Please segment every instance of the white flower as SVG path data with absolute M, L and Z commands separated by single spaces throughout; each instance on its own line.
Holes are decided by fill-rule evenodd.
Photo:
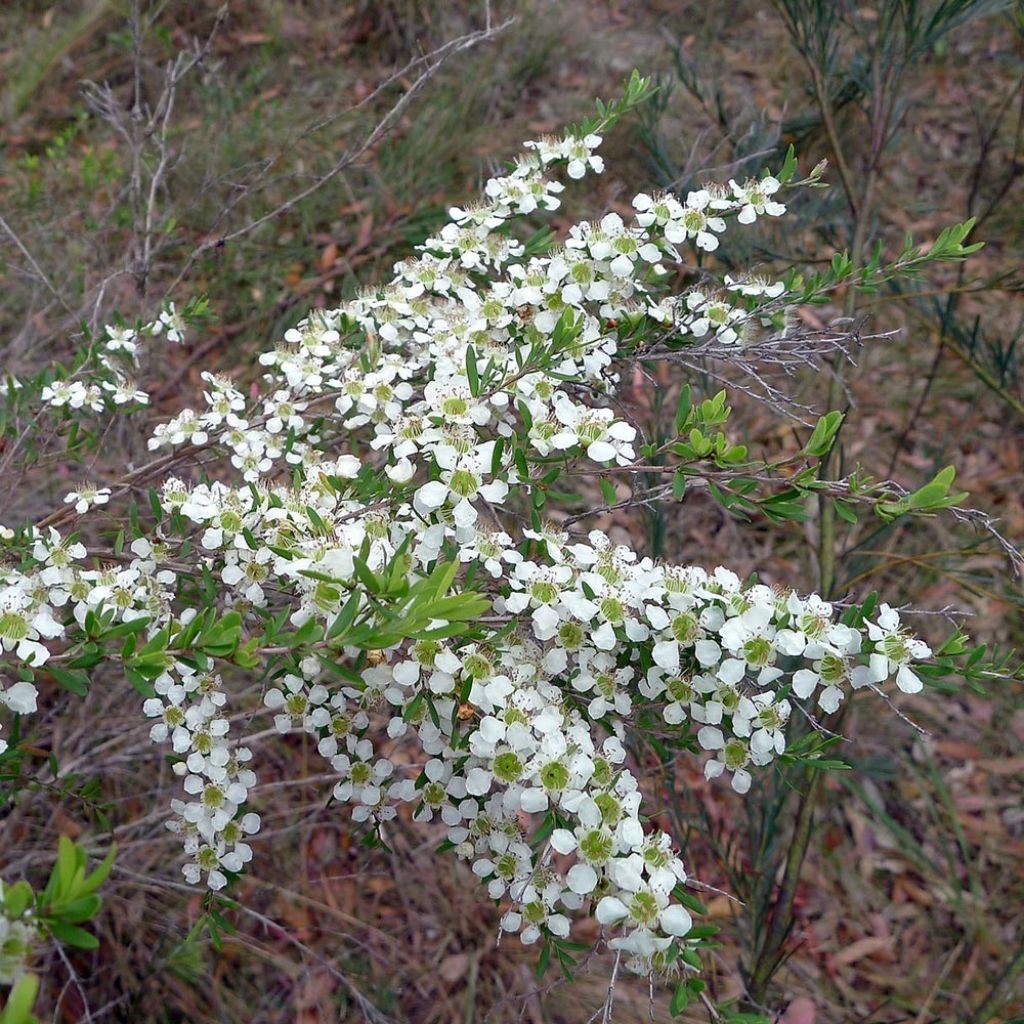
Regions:
M 724 232 L 726 225 L 722 218 L 709 213 L 711 194 L 705 189 L 689 192 L 684 206 L 671 209 L 671 219 L 664 224 L 665 239 L 674 244 L 683 242 L 692 237 L 699 248 L 709 252 L 718 249 L 719 243 L 716 233 Z
M 705 726 L 698 732 L 698 741 L 703 749 L 723 752 L 705 764 L 705 776 L 710 779 L 718 777 L 727 768 L 732 774 L 732 788 L 739 793 L 747 793 L 753 780 L 750 774 L 745 768 L 750 759 L 748 747 L 743 740 L 735 737 L 726 739 L 720 729 L 712 726 Z
M 166 328 L 166 338 L 173 343 L 179 343 L 183 341 L 186 327 L 183 317 L 177 311 L 173 302 L 169 302 L 165 308 L 160 314 L 159 319 L 149 326 L 153 334 L 158 334 Z
M 901 629 L 899 613 L 884 602 L 880 607 L 877 622 L 867 622 L 868 637 L 875 643 L 875 649 L 870 658 L 870 668 L 876 682 L 885 681 L 895 670 L 897 687 L 908 693 L 918 693 L 923 687 L 921 680 L 909 667 L 909 662 L 930 657 L 932 653 L 928 645 Z
M 741 206 L 737 219 L 742 224 L 752 224 L 758 215 L 781 216 L 786 212 L 786 207 L 770 198 L 782 187 L 778 180 L 769 175 L 759 180 L 750 179 L 741 186 L 731 179 L 729 185 L 736 200 Z
M 83 515 L 90 507 L 103 505 L 109 502 L 111 492 L 111 488 L 99 488 L 89 485 L 84 485 L 77 491 L 72 491 L 65 495 L 64 500 L 65 504 L 73 504 L 75 512 Z

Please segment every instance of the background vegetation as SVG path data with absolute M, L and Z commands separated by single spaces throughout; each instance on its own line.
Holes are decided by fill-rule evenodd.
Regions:
M 660 77 L 660 93 L 607 143 L 608 175 L 567 194 L 567 213 L 624 208 L 638 189 L 755 173 L 795 143 L 804 171 L 827 157 L 832 188 L 805 200 L 802 232 L 757 231 L 751 249 L 720 252 L 727 262 L 814 266 L 821 253 L 848 248 L 857 260 L 973 216 L 983 252 L 902 292 L 842 296 L 814 314 L 823 323 L 847 315 L 872 336 L 851 363 L 781 381 L 799 403 L 849 409 L 840 458 L 915 488 L 952 462 L 974 506 L 999 519 L 1005 537 L 1024 537 L 1021 251 L 1024 150 L 1024 6 L 994 2 L 695 2 L 431 3 L 426 0 L 126 4 L 121 0 L 11 1 L 0 10 L 0 260 L 0 371 L 22 374 L 69 355 L 86 324 L 153 314 L 162 299 L 209 295 L 210 327 L 160 367 L 154 419 L 191 402 L 208 367 L 251 380 L 254 358 L 311 307 L 328 306 L 382 275 L 526 139 L 578 118 L 636 67 Z M 514 943 L 493 944 L 498 917 L 465 871 L 432 855 L 436 840 L 399 823 L 391 854 L 365 849 L 346 817 L 323 803 L 324 782 L 302 738 L 274 739 L 279 778 L 265 767 L 259 794 L 265 826 L 236 908 L 218 935 L 192 933 L 200 898 L 183 884 L 160 825 L 170 773 L 150 744 L 135 694 L 112 679 L 83 701 L 53 692 L 35 740 L 39 761 L 21 766 L 31 792 L 0 810 L 0 875 L 46 878 L 58 833 L 104 849 L 112 830 L 120 843 L 96 950 L 42 966 L 44 1009 L 56 1020 L 580 1022 L 603 1002 L 609 964 L 594 957 L 573 986 L 533 976 L 534 956 Z M 689 758 L 658 781 L 659 823 L 679 838 L 694 875 L 722 891 L 706 893 L 708 917 L 724 928 L 707 976 L 716 999 L 750 998 L 789 1023 L 1010 1020 L 1021 1012 L 1024 705 L 1018 688 L 922 695 L 900 705 L 913 724 L 855 702 L 841 722 L 841 756 L 857 770 L 808 781 L 781 773 L 744 799 L 705 781 Z M 962 523 L 853 527 L 814 514 L 805 523 L 740 522 L 699 492 L 681 504 L 601 524 L 658 557 L 715 564 L 843 597 L 882 588 L 890 599 L 964 619 L 974 637 L 999 646 L 1020 643 L 1019 591 L 991 537 Z M 11 486 L 0 501 L 0 521 L 28 518 L 53 505 L 82 472 L 39 433 L 29 443 L 51 469 L 51 494 Z M 743 437 L 784 454 L 800 444 L 749 378 L 733 397 Z M 682 376 L 662 364 L 656 384 L 637 379 L 625 397 L 649 434 L 669 429 Z M 143 430 L 117 428 L 88 471 L 97 480 L 141 457 Z M 668 1003 L 641 984 L 619 990 L 616 1021 L 668 1020 Z M 423 53 L 515 18 L 491 39 L 448 52 L 445 66 L 423 83 Z M 375 138 L 374 126 L 405 96 L 398 118 Z M 939 616 L 919 628 L 937 637 L 949 628 Z M 717 391 L 718 381 L 689 374 L 693 386 Z M 177 71 L 171 109 L 160 103 Z M 699 1004 L 682 1019 L 707 1019 Z

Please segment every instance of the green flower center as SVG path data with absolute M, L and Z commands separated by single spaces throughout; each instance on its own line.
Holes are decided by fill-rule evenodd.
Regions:
M 506 880 L 514 877 L 517 869 L 517 859 L 512 853 L 506 853 L 497 860 L 495 867 L 495 871 L 498 876 Z
M 748 664 L 758 667 L 763 667 L 771 662 L 773 651 L 772 643 L 766 637 L 754 637 L 744 644 L 744 656 Z
M 29 632 L 29 625 L 27 619 L 19 613 L 11 611 L 0 615 L 0 638 L 12 641 L 19 641 L 26 638 Z
M 819 673 L 823 681 L 830 683 L 836 682 L 842 679 L 845 674 L 845 663 L 844 659 L 836 655 L 830 654 L 826 654 L 822 659 Z
M 223 792 L 217 787 L 209 784 L 204 790 L 202 801 L 205 807 L 212 809 L 216 809 L 222 806 L 225 800 Z
M 880 644 L 881 650 L 889 660 L 896 662 L 903 662 L 909 659 L 909 653 L 905 638 L 896 633 L 885 637 Z
M 443 413 L 447 416 L 462 416 L 467 413 L 469 406 L 467 401 L 463 398 L 456 396 L 452 396 L 445 399 L 442 403 L 441 408 Z
M 568 768 L 562 762 L 554 761 L 543 766 L 539 774 L 542 785 L 547 791 L 562 791 L 568 784 L 570 777 Z
M 594 772 L 592 777 L 596 785 L 601 786 L 607 786 L 611 784 L 613 776 L 611 764 L 608 760 L 602 757 L 598 757 L 594 759 Z
M 554 583 L 544 580 L 533 581 L 530 587 L 530 596 L 540 604 L 552 604 L 559 598 L 559 589 Z
M 587 264 L 582 262 L 578 262 L 571 267 L 570 276 L 573 281 L 578 284 L 588 284 L 592 281 L 594 276 L 591 267 Z
M 606 597 L 601 600 L 600 607 L 601 613 L 608 622 L 615 624 L 622 623 L 625 613 L 625 608 L 622 602 L 618 599 L 614 597 Z
M 582 646 L 584 639 L 584 632 L 582 627 L 579 623 L 573 622 L 566 622 L 561 624 L 558 630 L 558 636 L 560 645 L 570 651 L 577 650 Z
M 517 781 L 522 775 L 524 768 L 522 761 L 516 753 L 509 751 L 496 756 L 493 766 L 493 774 L 502 782 L 511 783 Z
M 654 868 L 659 869 L 667 867 L 670 858 L 668 853 L 660 847 L 651 845 L 647 847 L 643 853 L 643 858 L 646 864 Z
M 460 497 L 465 498 L 471 497 L 475 495 L 479 487 L 479 480 L 471 471 L 464 469 L 457 469 L 452 474 L 449 483 L 449 487 L 451 491 Z
M 313 599 L 317 606 L 324 610 L 329 610 L 334 608 L 338 604 L 340 597 L 340 593 L 336 587 L 324 581 L 319 581 L 315 589 L 313 595 Z
M 735 711 L 738 706 L 740 699 L 740 694 L 734 687 L 727 687 L 719 692 L 718 696 L 725 710 L 731 713 Z
M 523 906 L 523 916 L 528 923 L 532 925 L 539 926 L 546 920 L 547 914 L 546 909 L 542 903 L 537 900 Z
M 725 766 L 730 770 L 734 771 L 739 769 L 746 765 L 748 760 L 748 752 L 746 747 L 742 740 L 732 738 L 726 742 L 723 753 Z
M 649 927 L 657 920 L 659 909 L 656 898 L 650 893 L 645 891 L 634 893 L 629 902 L 628 908 L 631 919 L 638 923 Z
M 667 692 L 674 702 L 687 703 L 693 699 L 695 692 L 690 682 L 681 678 L 676 677 L 669 680 L 667 686 Z
M 292 717 L 302 716 L 305 712 L 308 706 L 308 702 L 305 696 L 299 693 L 288 695 L 285 701 L 285 709 L 288 715 Z
M 431 807 L 439 807 L 445 802 L 446 796 L 446 792 L 444 786 L 437 782 L 428 782 L 423 789 L 423 799 L 426 804 Z
M 207 871 L 216 869 L 219 865 L 219 859 L 215 850 L 209 847 L 203 847 L 199 852 L 196 858 L 196 861 L 200 868 Z
M 805 635 L 813 639 L 821 637 L 826 631 L 828 624 L 828 620 L 820 616 L 807 614 L 802 616 L 799 621 L 799 628 Z
M 699 211 L 690 209 L 684 212 L 682 220 L 684 226 L 687 231 L 694 234 L 705 229 L 707 221 L 705 215 Z
M 493 674 L 494 668 L 491 662 L 483 655 L 479 653 L 474 653 L 466 658 L 463 663 L 465 671 L 476 679 L 485 679 L 490 678 Z
M 579 840 L 578 847 L 580 853 L 584 860 L 593 864 L 601 864 L 607 862 L 612 855 L 614 847 L 613 838 L 609 832 L 601 829 L 595 829 L 588 832 Z
M 687 613 L 681 613 L 673 619 L 670 627 L 673 636 L 680 644 L 691 644 L 699 635 L 700 629 L 698 621 L 694 616 Z
M 419 664 L 428 667 L 432 667 L 437 657 L 441 650 L 441 645 L 439 641 L 433 640 L 422 640 L 415 643 L 413 649 L 416 660 Z

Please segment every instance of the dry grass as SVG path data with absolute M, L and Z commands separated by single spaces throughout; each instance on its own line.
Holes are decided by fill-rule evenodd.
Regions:
M 86 701 L 51 692 L 33 733 L 37 784 L 2 821 L 0 871 L 40 879 L 58 833 L 75 835 L 103 850 L 109 841 L 92 804 L 100 804 L 120 845 L 97 953 L 72 955 L 76 979 L 59 962 L 44 963 L 44 1011 L 55 1020 L 298 1022 L 385 1020 L 423 1024 L 580 1024 L 605 998 L 609 961 L 591 959 L 573 986 L 532 977 L 535 954 L 512 941 L 495 946 L 497 916 L 468 872 L 431 852 L 440 836 L 399 822 L 390 853 L 365 848 L 345 816 L 325 803 L 330 787 L 313 749 L 299 740 L 261 739 L 258 806 L 266 825 L 220 946 L 189 931 L 201 912 L 199 897 L 183 888 L 162 814 L 177 782 L 147 737 L 136 697 L 115 680 L 98 678 Z M 629 68 L 671 73 L 670 35 L 721 84 L 731 112 L 761 111 L 768 127 L 807 105 L 794 90 L 800 72 L 771 13 L 756 3 L 569 3 L 522 5 L 520 23 L 494 48 L 447 71 L 396 132 L 342 182 L 239 245 L 199 263 L 185 288 L 210 293 L 222 325 L 166 369 L 154 415 L 165 415 L 196 394 L 200 368 L 245 366 L 307 307 L 335 303 L 362 281 L 377 277 L 521 139 L 579 116 L 597 95 L 609 95 Z M 859 701 L 844 725 L 857 773 L 830 781 L 798 894 L 792 954 L 777 979 L 771 1009 L 808 997 L 819 1023 L 967 1021 L 1021 941 L 1024 703 L 1009 688 L 986 700 L 964 692 L 907 701 L 904 710 L 933 734 L 927 741 L 877 704 Z M 176 260 L 202 237 L 236 175 L 279 147 L 292 128 L 359 98 L 409 49 L 445 38 L 481 13 L 472 5 L 260 0 L 231 15 L 208 67 L 181 105 L 182 162 L 169 180 L 163 208 L 177 219 L 144 295 L 122 279 L 107 298 L 128 316 L 151 305 L 176 275 Z M 0 12 L 0 60 L 8 118 L 0 164 L 5 214 L 72 308 L 122 257 L 129 231 L 119 194 L 124 158 L 107 127 L 81 115 L 80 79 L 109 80 L 124 93 L 131 73 L 118 4 L 83 0 L 51 8 L 20 1 Z M 955 461 L 976 505 L 999 514 L 1010 537 L 1024 537 L 1022 419 L 954 354 L 936 363 L 927 411 L 913 418 L 918 393 L 934 364 L 935 329 L 893 302 L 877 302 L 877 325 L 906 328 L 901 342 L 865 351 L 848 381 L 857 419 L 846 440 L 848 460 L 915 484 L 934 466 Z M 977 64 L 1000 47 L 998 24 L 969 29 L 919 76 L 905 133 L 884 180 L 890 244 L 905 227 L 922 236 L 963 215 L 971 164 L 972 116 L 1014 71 L 997 65 L 980 81 Z M 961 532 L 938 520 L 927 528 L 860 536 L 842 566 L 855 594 L 875 587 L 919 607 L 957 606 L 973 613 L 970 631 L 990 643 L 1020 641 L 1018 605 L 994 558 Z M 698 495 L 664 521 L 630 520 L 603 524 L 667 557 L 715 562 L 813 587 L 812 537 L 798 527 L 740 526 Z M 687 765 L 650 792 L 658 823 L 679 836 L 694 877 L 729 892 L 777 862 L 755 857 L 751 809 Z M 0 297 L 2 368 L 19 371 L 63 350 L 70 318 L 4 239 L 9 284 Z M 656 172 L 638 135 L 625 130 L 609 142 L 610 175 L 570 200 L 565 216 L 620 204 Z M 718 999 L 739 994 L 751 936 L 746 916 L 728 897 L 710 893 L 709 915 L 724 928 L 708 974 Z M 676 162 L 710 166 L 723 160 L 712 121 L 677 89 L 660 122 Z M 358 117 L 290 152 L 240 214 L 268 208 L 306 179 L 360 123 Z M 972 281 L 1011 267 L 1020 246 L 1020 180 L 1014 196 L 985 227 L 990 246 L 971 267 Z M 666 996 L 640 982 L 619 984 L 615 1021 L 668 1021 Z M 791 428 L 755 403 L 740 403 L 739 422 L 753 444 L 780 451 L 796 445 Z M 963 313 L 1010 331 L 1020 298 L 1005 285 L 965 298 Z M 207 26 L 216 4 L 169 5 L 166 51 Z M 665 414 L 634 394 L 636 414 L 654 429 Z M 123 462 L 138 443 L 127 433 L 107 450 Z M 826 151 L 813 128 L 802 141 L 811 159 Z M 680 824 L 704 818 L 712 838 L 688 834 Z M 61 782 L 47 775 L 45 753 L 52 750 L 60 763 Z M 53 486 L 81 468 L 57 463 Z M 1020 991 L 999 1021 L 1024 1012 Z M 795 386 L 820 397 L 820 381 L 805 378 Z M 667 408 L 676 381 L 664 380 Z

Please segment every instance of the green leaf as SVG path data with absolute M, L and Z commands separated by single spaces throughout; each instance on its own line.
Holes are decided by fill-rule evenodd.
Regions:
M 361 602 L 361 595 L 357 590 L 353 592 L 329 628 L 326 635 L 326 639 L 335 639 L 345 635 L 353 623 Z
M 83 949 L 96 949 L 99 945 L 98 939 L 89 932 L 75 925 L 56 921 L 48 923 L 47 927 L 53 937 L 65 945 Z
M 78 851 L 71 839 L 64 835 L 60 835 L 58 842 L 58 854 L 42 897 L 43 905 L 47 906 L 60 901 L 68 890 L 78 867 Z
M 691 390 L 689 385 L 684 385 L 681 389 L 679 401 L 677 407 L 675 419 L 676 436 L 682 436 L 689 420 L 691 409 Z
M 909 509 L 921 511 L 947 508 L 959 503 L 969 496 L 967 492 L 961 492 L 950 495 L 949 490 L 955 479 L 956 471 L 953 466 L 947 466 L 936 475 L 930 482 L 908 496 L 904 501 Z
M 142 696 L 148 699 L 156 696 L 156 692 L 153 684 L 140 673 L 126 665 L 124 669 L 126 678 L 133 688 Z
M 676 885 L 672 892 L 672 896 L 685 907 L 697 914 L 703 916 L 707 915 L 708 911 L 707 907 L 700 901 L 686 890 L 681 883 Z
M 546 972 L 550 962 L 551 952 L 551 945 L 550 940 L 546 940 L 541 949 L 537 964 L 535 968 L 535 975 L 539 980 Z
M 783 185 L 789 182 L 793 177 L 797 169 L 797 162 L 794 145 L 790 144 L 787 151 L 782 167 L 775 175 L 776 179 Z
M 692 994 L 685 980 L 678 984 L 670 1002 L 670 1012 L 672 1016 L 677 1016 L 683 1012 L 689 1004 L 692 998 Z
M 844 414 L 839 411 L 832 411 L 820 418 L 803 450 L 803 454 L 818 457 L 824 457 L 831 450 L 844 419 Z
M 84 670 L 66 670 L 60 669 L 55 666 L 47 665 L 45 669 L 58 683 L 61 687 L 78 696 L 85 696 L 89 691 L 89 677 Z
M 490 470 L 491 476 L 496 477 L 500 475 L 505 444 L 505 438 L 500 436 L 495 441 L 492 456 Z
M 99 909 L 101 905 L 101 899 L 98 895 L 90 894 L 74 900 L 61 906 L 57 915 L 62 922 L 75 924 L 82 923 L 91 919 Z
M 12 919 L 20 918 L 31 902 L 33 897 L 33 890 L 27 881 L 22 881 L 16 884 L 6 887 L 4 891 L 4 900 L 5 916 Z
M 833 499 L 832 503 L 837 515 L 847 523 L 854 524 L 857 522 L 857 518 L 855 506 L 848 502 L 837 499 Z
M 30 1024 L 36 1020 L 31 1012 L 34 1005 L 39 985 L 38 978 L 31 974 L 26 974 L 20 979 L 11 992 L 3 1009 L 0 1013 L 0 1024 Z
M 378 594 L 382 588 L 382 582 L 372 570 L 370 570 L 366 562 L 357 556 L 353 556 L 353 563 L 355 571 L 358 578 L 366 588 L 369 593 L 374 594 Z

